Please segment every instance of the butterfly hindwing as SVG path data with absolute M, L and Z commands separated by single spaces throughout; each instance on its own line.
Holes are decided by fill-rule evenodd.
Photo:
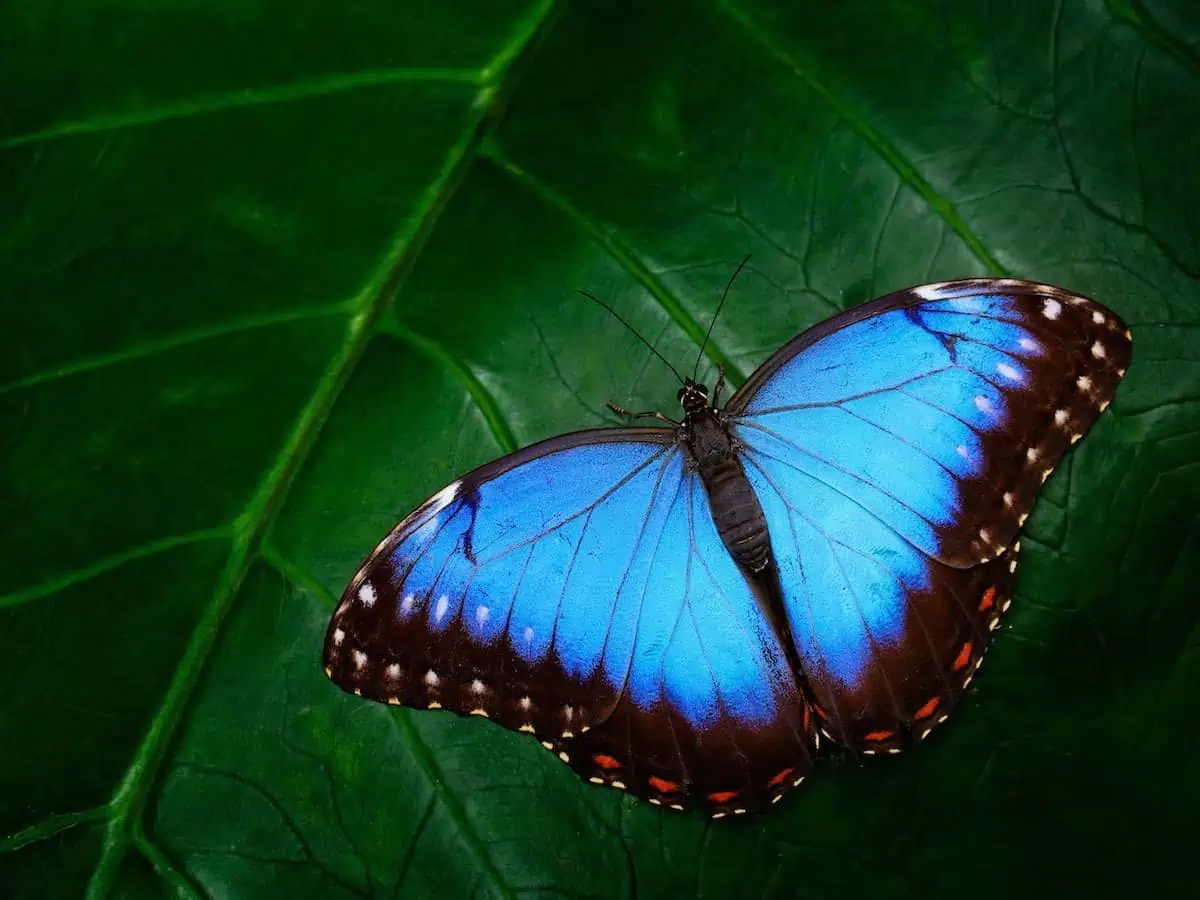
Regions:
M 443 490 L 399 525 L 368 559 L 342 596 L 327 633 L 325 655 L 329 675 L 344 689 L 384 702 L 486 716 L 513 730 L 530 732 L 589 781 L 612 785 L 671 806 L 699 805 L 715 813 L 751 810 L 775 799 L 809 772 L 816 726 L 753 585 L 742 576 L 717 537 L 702 487 L 672 432 L 651 429 L 609 429 L 558 437 L 483 467 Z
M 614 621 L 614 627 L 635 635 L 623 697 L 609 720 L 580 738 L 572 751 L 572 764 L 588 779 L 623 786 L 646 784 L 651 791 L 634 791 L 672 806 L 690 805 L 683 786 L 691 785 L 691 801 L 715 814 L 745 812 L 777 799 L 807 775 L 816 746 L 815 727 L 779 640 L 762 612 L 761 588 L 743 577 L 719 540 L 699 477 L 689 472 L 680 479 L 678 493 L 670 505 L 646 574 L 644 596 L 638 604 L 629 604 Z M 623 626 L 620 615 L 638 617 L 633 632 Z
M 1130 340 L 1123 321 L 1096 302 L 1047 286 L 1012 280 L 979 279 L 913 288 L 855 308 L 799 336 L 759 369 L 726 407 L 750 479 L 766 515 L 792 633 L 824 726 L 835 739 L 854 749 L 888 750 L 924 733 L 946 715 L 980 661 L 989 632 L 1010 597 L 1016 535 L 1048 474 L 1107 406 L 1130 360 Z

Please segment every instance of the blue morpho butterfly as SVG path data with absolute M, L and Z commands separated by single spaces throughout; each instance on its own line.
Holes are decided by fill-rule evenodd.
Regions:
M 1019 531 L 1050 472 L 1109 404 L 1131 357 L 1131 334 L 1110 309 L 1060 288 L 1013 279 L 970 279 L 909 288 L 848 310 L 800 334 L 766 361 L 722 408 L 694 379 L 682 379 L 683 420 L 669 428 L 625 427 L 579 431 L 540 442 L 476 469 L 433 495 L 384 539 L 349 583 L 333 615 L 324 646 L 325 671 L 344 690 L 382 702 L 483 716 L 533 736 L 584 777 L 675 809 L 699 807 L 716 818 L 774 804 L 810 772 L 822 735 L 856 753 L 896 752 L 946 719 L 979 667 L 990 635 L 1010 602 Z

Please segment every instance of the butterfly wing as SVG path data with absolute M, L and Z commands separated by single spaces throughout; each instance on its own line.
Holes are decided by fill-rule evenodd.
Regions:
M 584 777 L 680 808 L 696 803 L 717 813 L 753 808 L 774 799 L 808 771 L 816 728 L 753 588 L 741 575 L 719 541 L 697 476 L 687 471 L 674 432 L 655 429 L 605 429 L 557 437 L 485 466 L 439 492 L 391 532 L 350 582 L 333 615 L 325 642 L 326 671 L 344 689 L 382 702 L 486 716 L 509 728 L 533 734 Z
M 943 719 L 980 663 L 989 631 L 1009 600 L 1017 534 L 1048 475 L 1110 402 L 1130 360 L 1131 338 L 1120 318 L 1093 300 L 1049 286 L 1011 279 L 970 279 L 903 290 L 844 313 L 804 333 L 780 350 L 736 394 L 725 411 L 742 446 L 745 468 L 766 513 L 792 635 L 827 731 L 855 750 L 893 750 Z

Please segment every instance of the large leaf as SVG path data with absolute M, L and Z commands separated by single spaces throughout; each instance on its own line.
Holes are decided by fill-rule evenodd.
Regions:
M 535 0 L 369 4 L 226 0 L 205 4 L 7 4 L 0 12 L 0 459 L 0 685 L 0 896 L 24 897 L 659 896 L 1178 894 L 1192 887 L 1191 843 L 1198 826 L 1200 517 L 1200 168 L 1200 18 L 1189 0 L 872 0 L 549 5 Z M 670 358 L 688 366 L 725 281 L 743 253 L 754 255 L 716 326 L 710 356 L 741 379 L 787 337 L 838 309 L 907 284 L 967 274 L 1015 273 L 1095 295 L 1131 322 L 1135 359 L 1115 405 L 1054 477 L 1028 526 L 1017 599 L 969 700 L 930 742 L 902 759 L 826 761 L 807 786 L 770 814 L 729 824 L 669 813 L 582 783 L 534 742 L 478 720 L 396 711 L 341 694 L 319 671 L 319 644 L 333 598 L 378 537 L 417 502 L 468 467 L 541 437 L 601 422 L 604 401 L 670 410 L 675 386 L 661 364 L 577 288 L 605 297 Z

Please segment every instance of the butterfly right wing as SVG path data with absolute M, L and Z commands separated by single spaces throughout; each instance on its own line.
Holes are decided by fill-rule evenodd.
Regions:
M 827 729 L 837 742 L 864 752 L 893 752 L 946 718 L 977 669 L 990 636 L 1011 597 L 1018 534 L 1047 476 L 1108 406 L 1131 360 L 1131 337 L 1120 317 L 1097 302 L 1052 286 L 1011 279 L 972 279 L 911 288 L 854 308 L 799 335 L 764 364 L 731 399 L 728 408 L 749 478 L 764 509 L 801 665 Z
M 385 538 L 351 581 L 334 612 L 325 641 L 325 664 L 330 677 L 343 689 L 381 702 L 485 716 L 513 730 L 532 733 L 582 776 L 680 809 L 696 803 L 716 813 L 750 810 L 774 800 L 810 769 L 815 726 L 752 586 L 741 576 L 716 534 L 698 476 L 685 470 L 684 454 L 673 432 L 655 429 L 605 429 L 557 437 L 482 467 L 435 495 Z

